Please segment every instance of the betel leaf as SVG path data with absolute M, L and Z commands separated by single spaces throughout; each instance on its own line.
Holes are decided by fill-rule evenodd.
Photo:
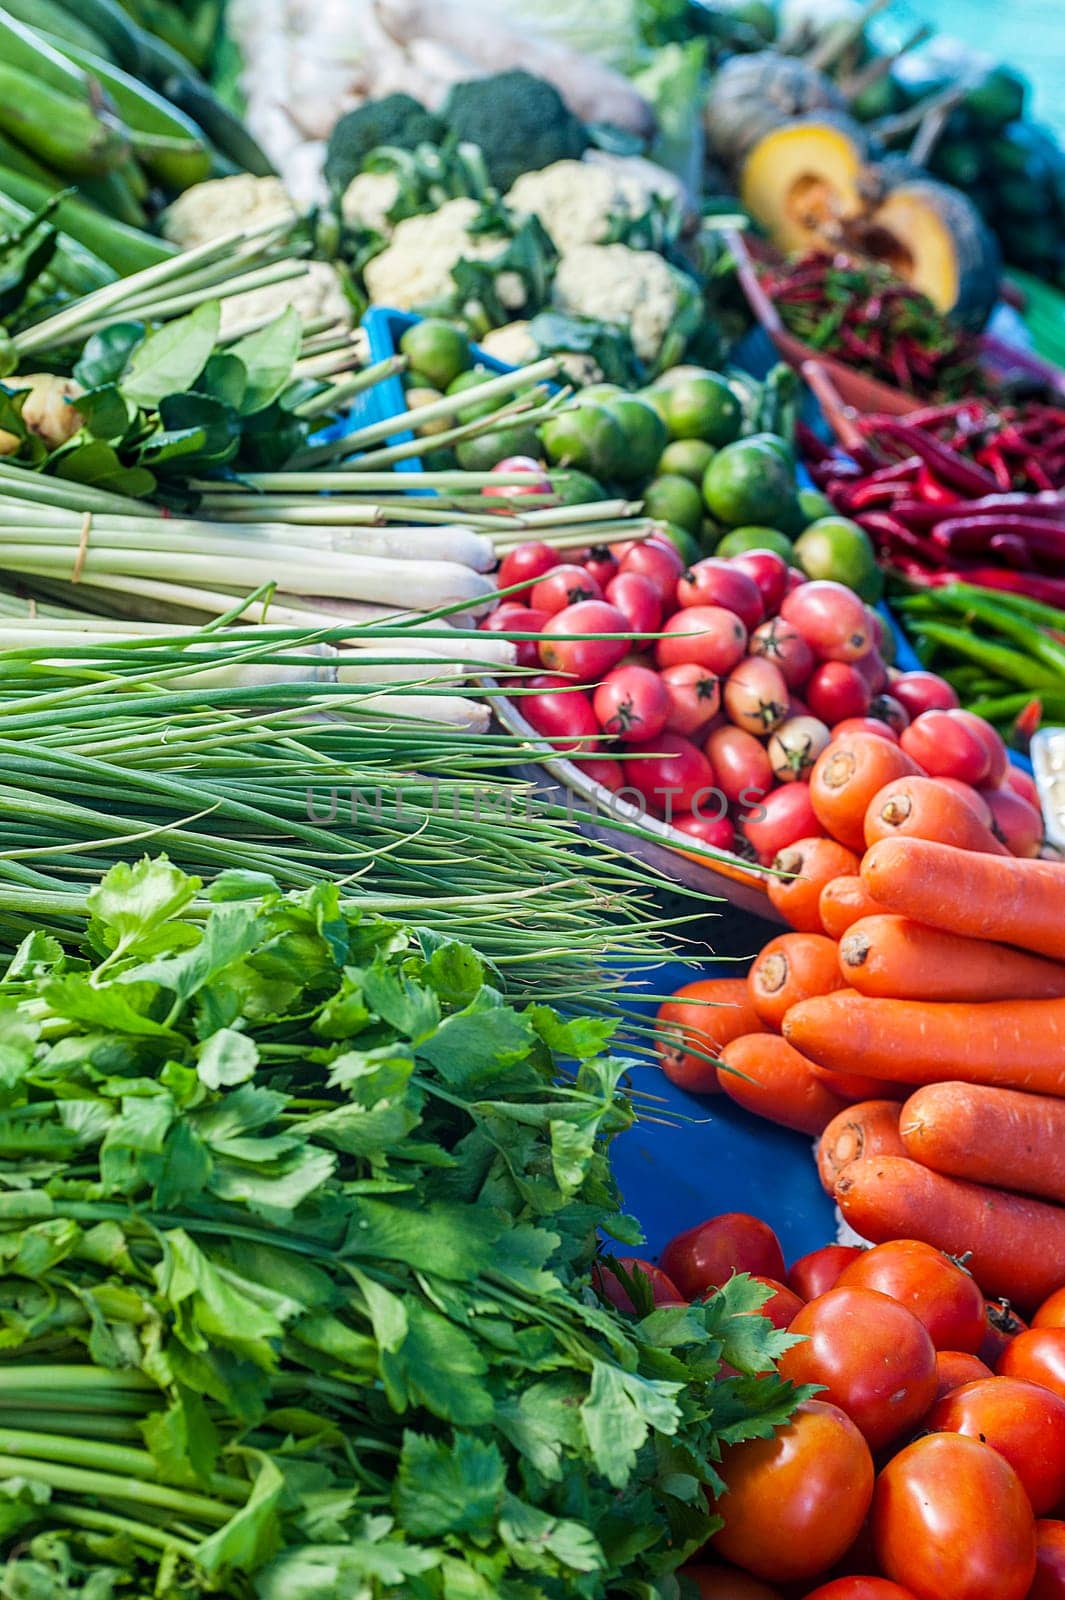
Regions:
M 175 436 L 184 432 L 201 431 L 204 437 L 198 451 L 206 465 L 223 465 L 237 454 L 240 436 L 239 421 L 233 409 L 219 400 L 201 392 L 193 392 L 169 394 L 159 401 L 159 417 L 165 431 Z
M 125 370 L 131 354 L 145 340 L 145 324 L 137 321 L 115 323 L 90 336 L 73 371 L 73 376 L 83 388 L 91 391 L 103 386 L 117 383 Z
M 247 374 L 243 363 L 230 352 L 216 350 L 210 357 L 198 381 L 198 389 L 203 393 L 210 396 L 229 408 L 239 412 L 246 396 L 248 384 Z
M 246 376 L 246 387 L 238 407 L 243 415 L 250 416 L 262 411 L 275 402 L 288 384 L 302 341 L 302 325 L 300 317 L 294 307 L 288 306 L 267 326 L 247 335 L 229 347 L 229 355 L 242 363 Z
M 58 477 L 136 499 L 146 498 L 157 485 L 152 473 L 142 466 L 125 466 L 111 445 L 100 439 L 93 439 L 78 444 L 54 460 L 53 472 Z
M 216 343 L 220 319 L 219 301 L 206 301 L 185 316 L 167 323 L 143 338 L 131 355 L 120 386 L 125 395 L 139 405 L 154 409 L 164 397 L 190 389 L 204 367 Z
M 121 394 L 115 382 L 109 382 L 87 390 L 79 396 L 77 409 L 83 421 L 84 430 L 97 440 L 113 443 L 121 442 L 127 435 L 138 416 L 137 408 Z

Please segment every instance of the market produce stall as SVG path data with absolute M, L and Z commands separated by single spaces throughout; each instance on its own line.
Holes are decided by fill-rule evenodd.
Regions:
M 9 0 L 0 13 L 0 1586 L 10 1600 L 615 1600 L 1062 1600 L 1065 1595 L 1065 941 L 1065 403 L 1061 155 L 1014 73 L 844 0 L 610 0 L 589 30 L 585 8 L 341 0 L 314 13 L 215 0 Z

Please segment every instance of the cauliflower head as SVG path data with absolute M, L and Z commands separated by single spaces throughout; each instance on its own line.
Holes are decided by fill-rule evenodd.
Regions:
M 505 252 L 510 242 L 504 235 L 476 234 L 470 231 L 482 209 L 478 200 L 459 198 L 447 202 L 432 213 L 406 218 L 395 227 L 389 246 L 366 264 L 363 275 L 372 301 L 404 310 L 415 310 L 450 301 L 456 290 L 453 272 L 462 260 L 490 261 Z M 519 311 L 525 309 L 526 288 L 518 272 L 502 272 L 495 285 L 501 302 L 508 310 Z
M 495 359 L 513 367 L 525 366 L 538 358 L 539 349 L 529 332 L 529 320 L 517 320 L 490 331 L 480 340 L 481 348 Z
M 320 317 L 328 317 L 331 326 L 349 328 L 353 321 L 353 309 L 335 269 L 326 262 L 308 261 L 305 275 L 225 298 L 221 302 L 220 330 L 225 334 L 248 322 L 272 319 L 289 306 L 293 306 L 305 324 Z
M 279 178 L 273 177 L 256 177 L 249 174 L 239 174 L 196 184 L 184 192 L 167 209 L 162 218 L 165 237 L 182 248 L 189 249 L 245 227 L 270 222 L 294 222 L 297 217 L 295 206 Z
M 565 160 L 519 177 L 506 196 L 506 205 L 520 215 L 535 215 L 563 254 L 581 245 L 607 242 L 617 224 L 644 216 L 657 201 L 683 202 L 683 188 L 667 172 L 640 158 L 607 157 L 603 160 L 591 159 L 604 153 L 592 152 L 582 160 Z
M 702 297 L 695 281 L 652 251 L 639 251 L 622 244 L 585 244 L 563 254 L 555 276 L 552 296 L 556 307 L 566 312 L 624 326 L 629 332 L 636 355 L 654 371 L 660 371 L 677 361 L 702 318 Z
M 356 176 L 346 188 L 341 199 L 341 213 L 343 221 L 349 226 L 369 229 L 387 237 L 393 232 L 389 214 L 400 196 L 400 181 L 397 173 L 365 171 Z

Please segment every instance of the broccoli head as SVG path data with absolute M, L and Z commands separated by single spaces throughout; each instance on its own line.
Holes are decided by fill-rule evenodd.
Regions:
M 501 194 L 507 191 L 522 173 L 547 167 L 560 160 L 579 158 L 591 143 L 584 125 L 567 107 L 557 90 L 550 84 L 520 69 L 454 85 L 441 114 L 450 134 L 458 140 L 480 146 L 492 181 Z
M 422 144 L 440 144 L 445 136 L 445 128 L 439 119 L 408 94 L 394 93 L 381 99 L 368 102 L 340 117 L 329 138 L 324 166 L 326 179 L 335 194 L 342 194 L 355 176 L 360 173 L 370 152 L 382 146 L 412 150 Z

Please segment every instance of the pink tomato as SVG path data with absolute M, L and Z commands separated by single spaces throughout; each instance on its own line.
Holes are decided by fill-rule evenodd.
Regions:
M 547 615 L 516 603 L 505 601 L 482 624 L 483 630 L 505 633 L 541 633 L 548 620 Z M 535 639 L 516 641 L 516 665 L 523 667 L 537 666 L 539 662 L 538 645 Z
M 559 565 L 558 552 L 542 542 L 527 542 L 510 551 L 503 559 L 496 577 L 499 588 L 505 590 L 517 584 L 525 585 L 522 590 L 516 590 L 506 598 L 519 602 L 526 598 L 532 585 Z
M 618 573 L 620 565 L 607 547 L 597 546 L 589 549 L 579 563 L 600 586 L 604 593 Z
M 810 716 L 789 717 L 774 733 L 767 744 L 767 753 L 775 776 L 781 784 L 798 781 L 806 782 L 818 757 L 831 741 L 832 735 L 826 724 Z
M 774 664 L 764 658 L 748 657 L 734 668 L 725 681 L 722 696 L 725 712 L 734 724 L 755 735 L 767 735 L 782 724 L 787 717 L 789 700 L 788 689 L 782 674 Z
M 521 681 L 521 693 L 515 695 L 515 707 L 537 732 L 552 739 L 555 749 L 561 753 L 595 748 L 602 738 L 590 696 L 566 678 L 548 674 L 540 674 Z
M 1008 787 L 982 789 L 981 796 L 991 813 L 993 830 L 1015 857 L 1036 857 L 1043 846 L 1044 830 L 1041 812 Z
M 956 718 L 952 711 L 930 710 L 920 714 L 899 736 L 902 747 L 930 777 L 946 776 L 957 778 L 974 786 L 982 786 L 987 779 L 992 763 L 986 743 L 970 726 Z
M 627 617 L 631 632 L 642 634 L 658 633 L 662 620 L 663 603 L 660 590 L 650 577 L 642 573 L 629 571 L 620 571 L 606 585 L 606 599 Z
M 626 653 L 629 643 L 623 638 L 595 638 L 587 635 L 624 634 L 629 630 L 627 620 L 617 608 L 601 600 L 583 600 L 567 607 L 547 619 L 539 645 L 540 661 L 551 672 L 570 674 L 581 682 L 590 682 L 600 679 L 614 667 Z M 563 635 L 583 635 L 587 637 L 567 638 Z
M 665 728 L 670 708 L 670 698 L 666 688 L 658 674 L 646 667 L 635 665 L 616 666 L 595 690 L 593 705 L 599 724 L 605 732 L 627 744 L 652 739 Z
M 875 696 L 883 692 L 887 687 L 889 682 L 887 668 L 878 651 L 871 647 L 864 655 L 855 659 L 852 664 L 869 685 L 871 693 Z
M 552 486 L 549 478 L 544 471 L 541 462 L 529 456 L 517 455 L 503 458 L 492 467 L 491 472 L 502 474 L 529 473 L 534 472 L 538 474 L 537 480 L 528 484 L 488 486 L 482 491 L 486 497 L 515 497 L 550 494 Z
M 1005 785 L 1036 809 L 1040 808 L 1041 803 L 1038 789 L 1032 776 L 1020 767 L 1010 764 L 1005 777 Z
M 715 816 L 706 814 L 707 808 L 701 808 L 701 814 L 686 814 L 673 818 L 672 826 L 688 837 L 714 850 L 734 852 L 736 842 L 735 827 L 726 815 Z
M 670 708 L 665 726 L 668 731 L 692 738 L 702 734 L 720 707 L 720 680 L 705 667 L 695 662 L 685 662 L 663 669 L 660 677 L 669 698 Z
M 580 566 L 570 563 L 557 565 L 534 585 L 529 603 L 533 609 L 553 615 L 571 605 L 590 600 L 603 600 L 602 591 L 598 583 Z
M 655 585 L 664 601 L 674 602 L 677 583 L 684 573 L 685 568 L 683 560 L 673 545 L 665 541 L 650 538 L 642 542 L 634 544 L 620 558 L 620 570 L 625 573 L 638 573 L 650 579 Z
M 855 593 L 841 584 L 826 580 L 816 580 L 804 584 L 784 597 L 779 614 L 803 634 L 817 655 L 825 660 L 854 661 L 865 655 L 871 647 L 870 627 L 863 603 Z
M 899 742 L 899 735 L 891 725 L 870 715 L 850 717 L 836 724 L 831 731 L 834 738 L 855 733 L 868 733 L 896 744 Z
M 868 684 L 852 663 L 833 661 L 825 661 L 815 669 L 805 687 L 805 697 L 812 713 L 831 727 L 846 719 L 864 718 L 868 712 L 872 698 Z
M 985 782 L 989 786 L 998 786 L 1004 782 L 1009 766 L 1008 751 L 999 733 L 983 718 L 971 712 L 958 708 L 951 708 L 948 714 L 969 727 L 987 750 L 990 764 Z
M 878 693 L 874 697 L 870 707 L 870 718 L 887 724 L 896 734 L 900 734 L 910 721 L 909 715 L 903 706 L 892 694 Z
M 711 557 L 697 563 L 684 574 L 677 583 L 677 600 L 682 608 L 720 606 L 740 617 L 749 633 L 763 620 L 764 610 L 761 592 L 752 578 L 726 560 Z
M 761 593 L 764 615 L 771 618 L 776 616 L 787 589 L 789 564 L 775 551 L 759 548 L 754 548 L 740 553 L 730 558 L 730 564 L 753 580 Z
M 627 784 L 641 796 L 650 811 L 669 820 L 674 814 L 688 812 L 713 789 L 714 773 L 708 758 L 693 743 L 677 735 L 662 733 L 642 744 L 634 743 L 626 747 L 623 760 Z
M 810 645 L 798 629 L 778 616 L 764 622 L 750 635 L 749 650 L 751 656 L 763 656 L 778 667 L 790 688 L 801 688 L 807 681 L 815 667 L 815 657 Z
M 619 761 L 612 757 L 604 755 L 581 759 L 575 759 L 574 764 L 600 785 L 613 793 L 620 791 L 625 785 L 624 769 Z
M 666 636 L 658 640 L 655 648 L 656 662 L 662 668 L 690 661 L 703 665 L 719 676 L 725 675 L 743 658 L 747 643 L 747 631 L 742 622 L 734 613 L 718 606 L 698 606 L 679 611 L 666 622 L 663 631 Z
M 741 829 L 762 864 L 769 867 L 780 852 L 799 840 L 823 836 L 824 830 L 814 812 L 807 783 L 793 783 L 771 791 L 741 819 Z
M 712 731 L 703 746 L 714 771 L 717 786 L 733 806 L 756 806 L 774 787 L 775 781 L 767 751 L 757 738 L 740 728 L 727 725 Z
M 945 710 L 957 708 L 959 704 L 958 698 L 952 687 L 941 677 L 925 670 L 915 670 L 895 675 L 891 681 L 890 692 L 904 707 L 912 720 L 927 710 Z

